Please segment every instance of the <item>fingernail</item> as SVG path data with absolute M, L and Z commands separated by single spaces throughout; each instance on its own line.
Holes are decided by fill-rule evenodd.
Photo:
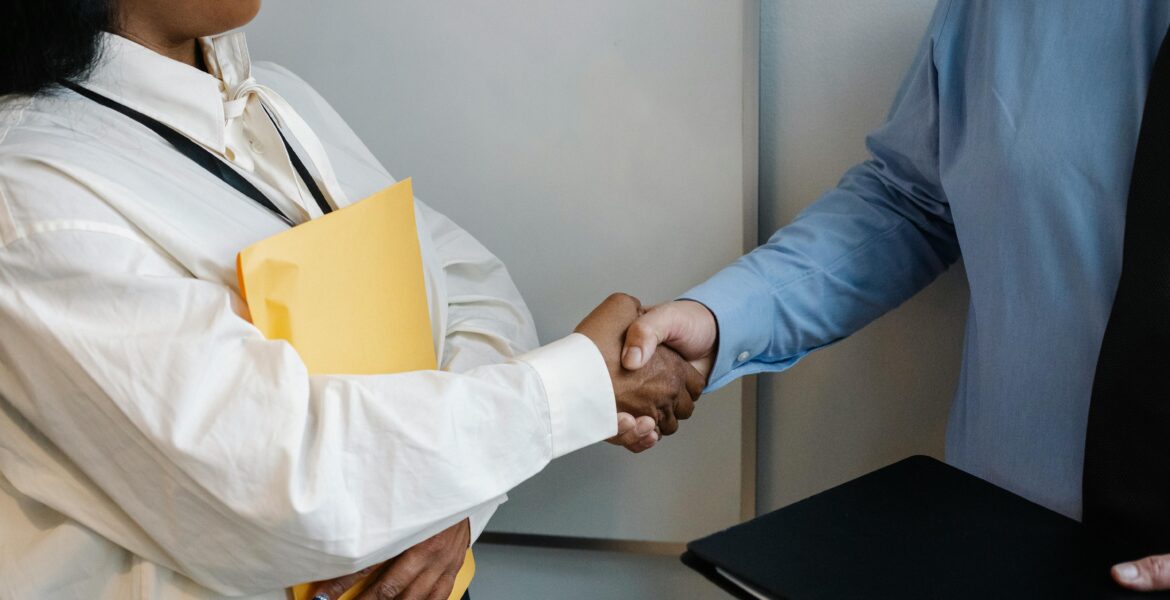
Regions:
M 1123 563 L 1113 567 L 1118 578 L 1123 581 L 1130 582 L 1136 581 L 1139 576 L 1139 569 L 1132 563 Z
M 639 420 L 636 425 L 635 428 L 636 433 L 640 436 L 642 436 L 648 433 L 653 430 L 654 424 L 645 420 Z
M 623 363 L 635 367 L 640 366 L 642 358 L 642 352 L 640 348 L 636 347 L 631 347 L 627 349 L 628 357 L 623 359 Z

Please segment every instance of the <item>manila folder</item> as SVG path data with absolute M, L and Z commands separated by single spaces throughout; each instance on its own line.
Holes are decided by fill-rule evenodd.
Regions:
M 239 283 L 254 325 L 269 338 L 287 340 L 301 357 L 311 374 L 374 374 L 436 369 L 437 363 L 433 341 L 414 208 L 411 182 L 408 178 L 361 201 L 261 241 L 241 251 L 237 258 Z M 469 549 L 450 598 L 461 598 L 474 575 L 475 565 Z M 294 600 L 308 600 L 311 584 L 301 584 L 292 589 Z M 370 580 L 365 580 L 346 592 L 340 600 L 349 600 L 361 592 Z

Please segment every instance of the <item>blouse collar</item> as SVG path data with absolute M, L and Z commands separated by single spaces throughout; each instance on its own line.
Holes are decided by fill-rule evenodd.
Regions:
M 227 118 L 225 104 L 233 98 L 232 91 L 251 79 L 251 63 L 243 33 L 238 31 L 198 40 L 208 72 L 169 58 L 128 39 L 111 33 L 103 33 L 103 57 L 83 86 L 161 122 L 215 152 L 224 153 Z

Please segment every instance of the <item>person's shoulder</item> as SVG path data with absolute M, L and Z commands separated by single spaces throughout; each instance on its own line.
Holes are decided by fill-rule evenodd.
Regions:
M 100 118 L 84 100 L 69 92 L 51 89 L 35 96 L 11 95 L 0 98 L 0 183 L 10 192 L 22 187 L 17 182 L 37 181 L 49 183 L 72 179 L 62 174 L 73 167 L 91 166 L 95 172 L 101 172 L 116 156 L 110 144 L 111 125 Z
M 93 135 L 92 112 L 82 99 L 62 89 L 51 88 L 34 96 L 12 94 L 0 97 L 0 159 L 22 156 L 29 157 L 66 150 L 70 153 L 78 153 L 84 145 L 83 140 L 96 141 L 97 137 Z
M 338 135 L 345 137 L 344 141 L 338 140 L 347 145 L 359 141 L 346 122 L 321 93 L 307 81 L 284 66 L 266 61 L 257 61 L 252 64 L 253 75 L 258 82 L 272 89 L 289 103 L 298 114 L 323 138 Z
M 281 92 L 285 89 L 299 89 L 304 92 L 316 94 L 316 90 L 302 78 L 289 69 L 277 63 L 269 61 L 253 61 L 252 66 L 253 74 L 260 82 Z
M 257 61 L 252 63 L 252 72 L 257 82 L 270 88 L 280 95 L 309 126 L 330 151 L 331 158 L 339 179 L 344 183 L 351 183 L 362 189 L 369 188 L 370 182 L 377 181 L 381 186 L 390 178 L 389 173 L 345 120 L 311 84 L 287 68 L 271 62 Z M 358 85 L 352 89 L 332 90 L 337 93 L 363 93 Z
M 31 96 L 20 94 L 11 94 L 0 97 L 0 155 L 6 150 L 10 151 L 19 141 L 23 141 L 21 132 L 35 131 L 34 124 L 48 114 L 43 108 L 44 96 Z
M 2 246 L 7 246 L 15 232 L 36 230 L 38 223 L 53 222 L 97 221 L 127 230 L 124 220 L 99 196 L 95 182 L 106 183 L 109 174 L 118 172 L 119 163 L 128 160 L 108 142 L 114 131 L 85 100 L 67 91 L 51 89 L 35 96 L 15 95 L 0 97 L 0 217 L 8 223 Z
M 10 94 L 8 95 L 0 96 L 0 142 L 3 141 L 7 133 L 11 131 L 22 123 L 26 111 L 33 102 L 34 98 L 23 94 Z

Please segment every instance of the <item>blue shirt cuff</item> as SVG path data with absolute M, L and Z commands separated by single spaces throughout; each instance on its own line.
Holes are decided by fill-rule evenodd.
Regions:
M 713 391 L 742 376 L 768 370 L 778 370 L 779 365 L 766 365 L 752 362 L 770 347 L 772 325 L 775 320 L 773 291 L 768 283 L 737 264 L 733 264 L 684 294 L 679 298 L 701 303 L 711 311 L 717 323 L 719 338 L 717 354 L 708 382 L 707 392 Z

